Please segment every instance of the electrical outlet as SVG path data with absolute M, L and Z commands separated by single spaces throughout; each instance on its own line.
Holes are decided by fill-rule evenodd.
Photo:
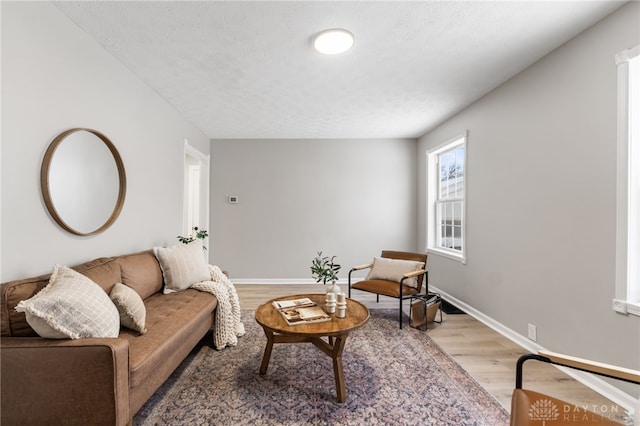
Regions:
M 533 341 L 535 342 L 537 338 L 537 327 L 534 325 L 530 323 L 528 325 L 528 338 Z

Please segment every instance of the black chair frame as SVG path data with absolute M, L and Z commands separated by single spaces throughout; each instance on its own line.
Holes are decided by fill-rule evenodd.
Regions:
M 420 293 L 407 295 L 403 295 L 403 288 L 404 280 L 409 278 L 405 277 L 401 279 L 400 284 L 399 307 L 399 328 L 402 329 L 403 325 L 403 301 L 409 299 L 416 297 Z M 361 269 L 353 268 L 349 271 L 348 278 L 348 297 L 351 298 L 351 293 L 352 273 Z M 424 287 L 425 291 L 424 295 L 428 295 L 428 271 L 424 270 L 423 277 L 422 286 Z M 376 303 L 379 303 L 380 294 L 375 292 L 376 296 Z M 368 290 L 356 289 L 362 291 L 366 291 Z
M 581 368 L 565 363 L 555 361 L 544 355 L 528 353 L 520 356 L 517 361 L 516 368 L 516 376 L 515 389 L 522 389 L 523 375 L 523 367 L 525 362 L 529 360 L 535 360 L 581 371 L 630 383 L 640 384 L 640 381 L 612 375 L 601 372 L 583 368 Z

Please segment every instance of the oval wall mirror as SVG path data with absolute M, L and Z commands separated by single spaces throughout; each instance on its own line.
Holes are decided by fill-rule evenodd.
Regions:
M 83 128 L 75 128 L 66 131 L 57 136 L 49 146 L 44 157 L 41 170 L 41 187 L 46 208 L 54 220 L 65 230 L 76 235 L 85 236 L 97 234 L 104 231 L 116 221 L 124 203 L 126 188 L 126 178 L 123 161 L 113 143 L 103 134 L 95 130 Z

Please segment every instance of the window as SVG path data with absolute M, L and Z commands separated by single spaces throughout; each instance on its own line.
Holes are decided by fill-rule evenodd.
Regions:
M 617 209 L 616 286 L 613 307 L 618 312 L 640 315 L 640 55 L 640 45 L 624 51 L 615 56 L 618 70 L 618 142 Z
M 465 262 L 465 215 L 466 143 L 467 135 L 465 133 L 428 152 L 427 157 L 427 185 L 428 191 L 427 224 L 427 250 L 437 253 Z

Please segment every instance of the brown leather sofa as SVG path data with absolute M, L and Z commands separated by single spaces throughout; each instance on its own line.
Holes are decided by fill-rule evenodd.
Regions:
M 13 310 L 19 301 L 30 298 L 48 283 L 49 275 L 8 282 L 1 285 L 0 313 L 1 325 L 0 353 L 1 369 L 1 425 L 47 424 L 74 425 L 130 425 L 133 416 L 179 365 L 196 345 L 213 327 L 217 299 L 211 294 L 191 289 L 169 294 L 162 294 L 163 279 L 160 267 L 152 251 L 146 251 L 122 256 L 96 259 L 72 268 L 95 281 L 108 293 L 115 284 L 120 282 L 134 289 L 143 298 L 146 309 L 146 334 L 140 335 L 137 331 L 121 328 L 118 338 L 89 338 L 73 340 L 52 340 L 39 337 L 28 324 L 24 314 Z

